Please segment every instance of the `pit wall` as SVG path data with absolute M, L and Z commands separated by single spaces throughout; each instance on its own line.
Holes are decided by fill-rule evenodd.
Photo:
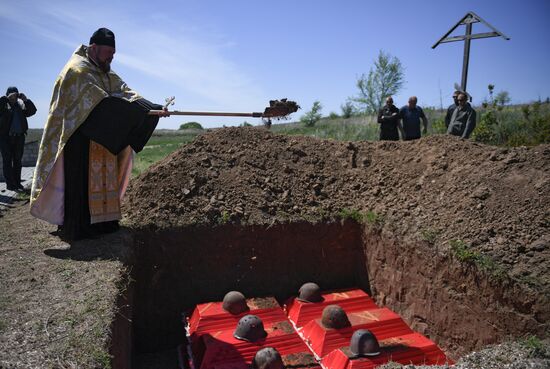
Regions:
M 333 289 L 352 286 L 356 286 L 369 292 L 367 264 L 363 250 L 361 228 L 354 222 L 323 224 L 312 224 L 304 222 L 269 227 L 225 225 L 212 228 L 191 227 L 160 232 L 136 232 L 137 263 L 134 267 L 135 291 L 133 307 L 133 324 L 135 349 L 139 352 L 149 352 L 175 346 L 184 341 L 181 312 L 197 304 L 209 301 L 221 301 L 227 291 L 238 290 L 248 296 L 274 296 L 280 301 L 296 294 L 301 284 L 313 280 L 325 289 Z
M 509 338 L 516 338 L 529 334 L 544 336 L 548 334 L 550 315 L 549 299 L 505 278 L 495 279 L 471 265 L 462 263 L 445 252 L 438 251 L 436 247 L 426 242 L 405 242 L 399 241 L 389 235 L 383 235 L 379 230 L 366 226 L 362 236 L 369 274 L 372 296 L 379 305 L 384 305 L 400 314 L 413 329 L 433 339 L 452 357 L 457 358 L 464 354 L 490 344 L 501 342 Z

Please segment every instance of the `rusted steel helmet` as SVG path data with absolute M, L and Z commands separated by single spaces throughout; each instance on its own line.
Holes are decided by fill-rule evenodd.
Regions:
M 249 314 L 242 317 L 239 321 L 236 329 L 233 336 L 238 339 L 247 341 L 251 342 L 255 342 L 266 337 L 267 333 L 264 329 L 263 323 L 260 318 L 254 315 Z
M 326 328 L 330 328 L 339 329 L 348 327 L 352 326 L 344 310 L 340 306 L 336 305 L 329 305 L 325 307 L 322 313 L 322 317 L 321 321 L 322 325 Z
M 321 291 L 319 286 L 315 283 L 309 282 L 302 285 L 299 290 L 299 295 L 297 299 L 304 302 L 313 302 L 311 303 L 321 302 L 323 299 L 321 295 Z
M 270 347 L 265 347 L 257 352 L 254 357 L 252 363 L 252 369 L 284 369 L 284 364 L 281 356 L 278 351 L 274 348 Z
M 222 308 L 226 311 L 234 315 L 237 315 L 244 312 L 249 311 L 249 307 L 247 305 L 245 296 L 241 292 L 235 291 L 230 291 L 225 295 L 223 299 Z
M 374 356 L 380 354 L 380 347 L 377 339 L 373 333 L 366 329 L 359 329 L 353 333 L 352 337 L 350 341 L 350 349 L 351 353 L 355 356 Z

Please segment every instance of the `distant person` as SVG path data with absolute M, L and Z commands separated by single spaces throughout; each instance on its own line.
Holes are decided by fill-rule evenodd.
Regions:
M 454 111 L 458 105 L 458 100 L 457 102 L 458 95 L 462 92 L 457 90 L 457 91 L 454 92 L 452 97 L 454 103 L 447 108 L 447 111 L 445 117 L 445 124 L 446 128 L 448 128 L 452 115 Z
M 452 135 L 459 136 L 465 139 L 469 138 L 471 134 L 475 128 L 476 124 L 476 112 L 467 101 L 468 101 L 468 96 L 464 93 L 460 93 L 457 98 L 458 106 L 453 112 L 448 126 L 447 133 Z
M 141 151 L 153 132 L 160 117 L 147 114 L 151 109 L 163 110 L 162 106 L 149 102 L 128 87 L 110 67 L 115 53 L 115 37 L 113 32 L 105 28 L 100 28 L 90 37 L 89 46 L 79 45 L 61 72 L 55 83 L 49 113 L 42 140 L 31 195 L 31 215 L 59 226 L 59 235 L 68 240 L 73 240 L 92 237 L 118 229 L 118 221 L 121 217 L 120 201 L 125 191 L 131 171 L 133 152 Z M 162 111 L 160 116 L 167 116 L 168 112 Z
M 378 122 L 380 125 L 380 140 L 387 140 L 398 141 L 399 139 L 398 127 L 400 118 L 399 114 L 399 110 L 393 103 L 393 98 L 389 95 L 386 99 L 386 103 L 384 107 L 379 111 L 378 118 Z
M 428 121 L 421 107 L 417 105 L 417 96 L 411 96 L 408 101 L 408 105 L 404 106 L 400 109 L 400 117 L 402 121 L 403 137 L 404 140 L 410 140 L 419 139 L 421 136 L 420 121 L 422 120 L 423 127 L 422 131 L 423 135 L 427 133 Z
M 28 123 L 27 118 L 35 114 L 37 110 L 33 102 L 23 93 L 19 93 L 17 87 L 9 87 L 6 92 L 6 96 L 0 97 L 0 150 L 3 161 L 3 172 L 8 190 L 15 191 L 24 191 L 21 181 L 22 159 L 24 150 L 25 138 L 28 128 Z

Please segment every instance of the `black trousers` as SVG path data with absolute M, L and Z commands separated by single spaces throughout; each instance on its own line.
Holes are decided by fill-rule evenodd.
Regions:
M 0 150 L 3 161 L 3 173 L 8 189 L 15 189 L 21 185 L 21 179 L 22 159 L 24 150 L 25 138 L 25 134 L 15 136 L 3 135 L 0 136 Z
M 386 140 L 397 141 L 399 140 L 399 136 L 397 127 L 391 127 L 387 128 L 382 126 L 380 132 L 380 140 Z

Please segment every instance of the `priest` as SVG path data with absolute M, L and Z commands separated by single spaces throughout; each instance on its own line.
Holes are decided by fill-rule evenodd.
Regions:
M 128 87 L 124 82 L 110 67 L 116 50 L 114 33 L 107 28 L 99 28 L 91 37 L 88 46 L 82 45 L 78 47 L 62 70 L 55 83 L 48 116 L 41 142 L 32 186 L 30 211 L 33 216 L 57 225 L 60 236 L 68 241 L 95 237 L 101 234 L 117 230 L 121 214 L 120 204 L 130 177 L 133 155 L 142 149 L 151 136 L 159 120 L 159 116 L 147 115 L 149 110 L 163 110 L 162 106 L 150 102 Z M 167 111 L 160 116 L 169 116 Z

